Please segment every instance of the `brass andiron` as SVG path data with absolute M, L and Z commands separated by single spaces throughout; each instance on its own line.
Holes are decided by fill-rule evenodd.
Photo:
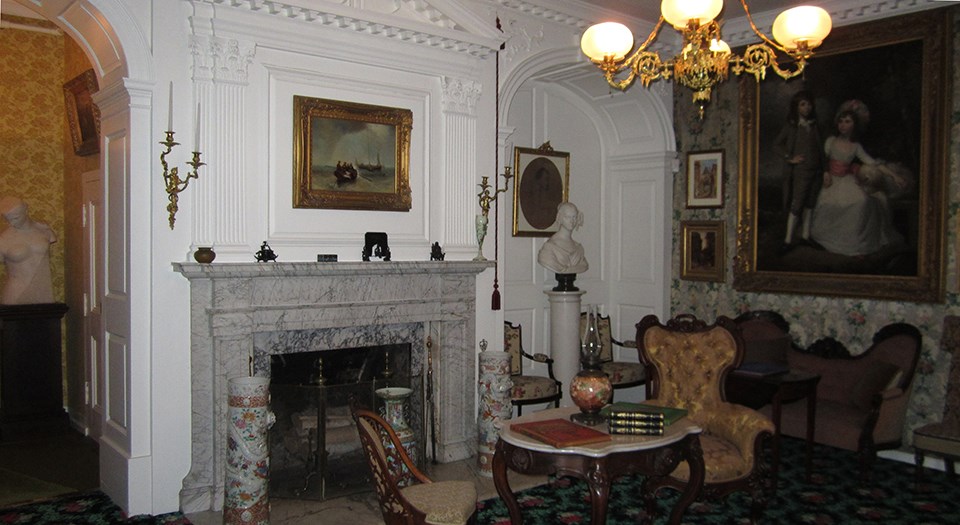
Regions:
M 200 161 L 201 153 L 197 151 L 192 152 L 192 161 L 188 161 L 186 164 L 192 167 L 192 171 L 187 172 L 186 178 L 181 179 L 179 176 L 178 167 L 169 168 L 166 161 L 166 157 L 178 143 L 174 141 L 174 131 L 165 131 L 166 139 L 159 143 L 167 148 L 160 155 L 160 159 L 163 170 L 163 175 L 169 202 L 167 206 L 167 210 L 169 214 L 169 227 L 173 231 L 175 223 L 175 216 L 178 210 L 178 195 L 187 188 L 190 179 L 198 179 L 198 168 L 206 164 Z

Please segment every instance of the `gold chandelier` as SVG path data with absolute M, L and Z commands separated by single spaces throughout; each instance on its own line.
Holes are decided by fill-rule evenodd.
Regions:
M 675 78 L 681 84 L 693 90 L 693 100 L 699 107 L 699 113 L 702 120 L 705 104 L 710 101 L 712 87 L 727 78 L 729 69 L 738 75 L 744 72 L 753 74 L 758 81 L 764 78 L 768 66 L 784 79 L 795 77 L 803 71 L 809 58 L 830 32 L 832 24 L 829 14 L 821 8 L 812 6 L 798 6 L 780 13 L 774 21 L 772 29 L 775 42 L 763 34 L 754 23 L 745 0 L 739 0 L 750 26 L 763 42 L 747 46 L 742 56 L 735 55 L 721 38 L 720 25 L 715 19 L 723 7 L 723 0 L 662 0 L 661 15 L 652 32 L 630 57 L 626 57 L 633 47 L 633 35 L 627 27 L 615 22 L 605 22 L 588 27 L 581 38 L 581 49 L 603 72 L 608 84 L 623 91 L 638 77 L 646 88 L 653 80 Z M 658 53 L 647 50 L 666 21 L 684 37 L 681 54 L 663 62 Z M 792 68 L 782 68 L 778 61 L 775 49 L 796 60 Z M 620 77 L 626 69 L 630 73 Z

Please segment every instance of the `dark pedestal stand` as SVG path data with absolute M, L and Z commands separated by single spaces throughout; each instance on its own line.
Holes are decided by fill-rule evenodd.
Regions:
M 0 306 L 0 439 L 6 440 L 30 434 L 35 431 L 67 428 L 67 417 L 63 405 L 61 334 L 61 320 L 69 308 L 60 302 L 47 304 L 7 305 Z
M 555 275 L 558 285 L 551 290 L 556 292 L 571 291 L 579 291 L 574 282 L 577 274 L 575 273 L 555 273 Z

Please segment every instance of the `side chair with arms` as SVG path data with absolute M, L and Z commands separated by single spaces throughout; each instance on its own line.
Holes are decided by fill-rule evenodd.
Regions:
M 915 449 L 916 471 L 918 480 L 922 477 L 925 453 L 941 456 L 944 460 L 945 470 L 952 481 L 956 476 L 954 460 L 960 458 L 960 316 L 945 316 L 943 323 L 943 332 L 941 338 L 941 347 L 944 352 L 952 354 L 952 357 L 942 418 L 940 422 L 927 424 L 914 430 L 913 437 L 913 445 Z
M 640 362 L 615 361 L 613 357 L 613 345 L 624 348 L 637 349 L 636 341 L 619 341 L 613 338 L 610 317 L 599 315 L 597 318 L 598 332 L 601 350 L 601 370 L 608 375 L 614 390 L 644 385 L 646 379 L 645 368 Z M 584 332 L 587 320 L 587 315 L 584 311 L 580 318 L 580 334 Z
M 450 481 L 434 482 L 419 470 L 403 448 L 399 438 L 390 424 L 374 412 L 360 407 L 352 400 L 351 412 L 358 429 L 362 446 L 370 468 L 384 521 L 388 525 L 470 525 L 475 523 L 477 496 L 475 484 L 471 481 Z
M 763 460 L 762 452 L 765 441 L 773 435 L 774 425 L 769 419 L 753 409 L 727 402 L 725 392 L 726 375 L 743 360 L 743 340 L 732 319 L 721 316 L 711 326 L 691 315 L 682 314 L 662 325 L 654 314 L 646 316 L 637 325 L 637 338 L 641 359 L 647 369 L 647 403 L 686 409 L 690 419 L 703 429 L 700 439 L 706 472 L 701 498 L 718 499 L 736 491 L 748 491 L 752 497 L 750 523 L 757 523 L 766 504 L 766 494 L 770 486 L 769 468 Z M 663 485 L 680 490 L 689 478 L 689 466 L 682 462 Z
M 542 353 L 531 355 L 523 350 L 521 326 L 504 321 L 504 350 L 511 355 L 511 378 L 513 385 L 511 392 L 511 403 L 517 407 L 517 414 L 522 416 L 522 406 L 532 404 L 553 402 L 555 407 L 559 407 L 562 391 L 562 383 L 555 379 L 553 369 L 553 359 Z M 523 374 L 523 359 L 525 359 L 546 364 L 548 377 Z

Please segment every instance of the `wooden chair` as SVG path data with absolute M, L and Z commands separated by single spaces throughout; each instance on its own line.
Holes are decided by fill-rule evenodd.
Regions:
M 465 525 L 475 523 L 475 516 L 477 497 L 476 487 L 472 481 L 453 481 L 433 482 L 416 467 L 402 446 L 399 438 L 389 423 L 372 411 L 359 407 L 354 400 L 351 404 L 351 412 L 358 429 L 363 449 L 371 471 L 385 525 Z
M 741 331 L 744 341 L 744 362 L 765 362 L 787 364 L 787 351 L 795 346 L 789 333 L 790 329 L 789 323 L 778 313 L 770 310 L 754 310 L 743 313 L 735 318 L 735 323 Z
M 687 409 L 689 418 L 703 429 L 700 439 L 706 471 L 702 498 L 719 499 L 735 491 L 746 490 L 752 495 L 751 522 L 756 524 L 766 504 L 766 493 L 771 487 L 768 466 L 761 460 L 764 441 L 773 436 L 774 426 L 769 419 L 753 409 L 727 402 L 725 394 L 726 375 L 743 360 L 743 340 L 733 321 L 721 315 L 712 326 L 690 315 L 680 315 L 662 325 L 655 315 L 648 315 L 637 324 L 637 341 L 642 361 L 646 367 L 647 403 Z M 689 479 L 689 466 L 682 462 L 662 484 L 680 490 Z
M 511 378 L 513 385 L 511 392 L 511 403 L 517 407 L 517 414 L 522 416 L 522 407 L 529 404 L 553 402 L 555 407 L 559 407 L 560 400 L 562 396 L 562 383 L 555 379 L 553 369 L 553 360 L 545 354 L 539 353 L 532 355 L 524 351 L 522 345 L 522 327 L 505 321 L 504 326 L 504 351 L 511 354 Z M 524 358 L 546 364 L 548 377 L 529 375 L 523 375 L 523 362 Z
M 916 473 L 918 480 L 922 477 L 924 457 L 927 453 L 940 456 L 944 459 L 945 469 L 951 480 L 956 478 L 954 459 L 960 459 L 960 361 L 960 316 L 945 316 L 943 324 L 943 331 L 941 339 L 941 347 L 944 352 L 952 353 L 952 358 L 942 419 L 938 422 L 925 425 L 914 430 L 913 437 L 913 445 L 915 449 Z
M 623 348 L 636 349 L 636 341 L 619 341 L 613 338 L 610 317 L 599 315 L 597 319 L 601 350 L 601 370 L 609 376 L 614 390 L 643 385 L 646 381 L 645 368 L 640 362 L 615 361 L 613 357 L 613 345 Z M 580 334 L 584 332 L 587 319 L 587 315 L 584 311 L 580 318 Z

